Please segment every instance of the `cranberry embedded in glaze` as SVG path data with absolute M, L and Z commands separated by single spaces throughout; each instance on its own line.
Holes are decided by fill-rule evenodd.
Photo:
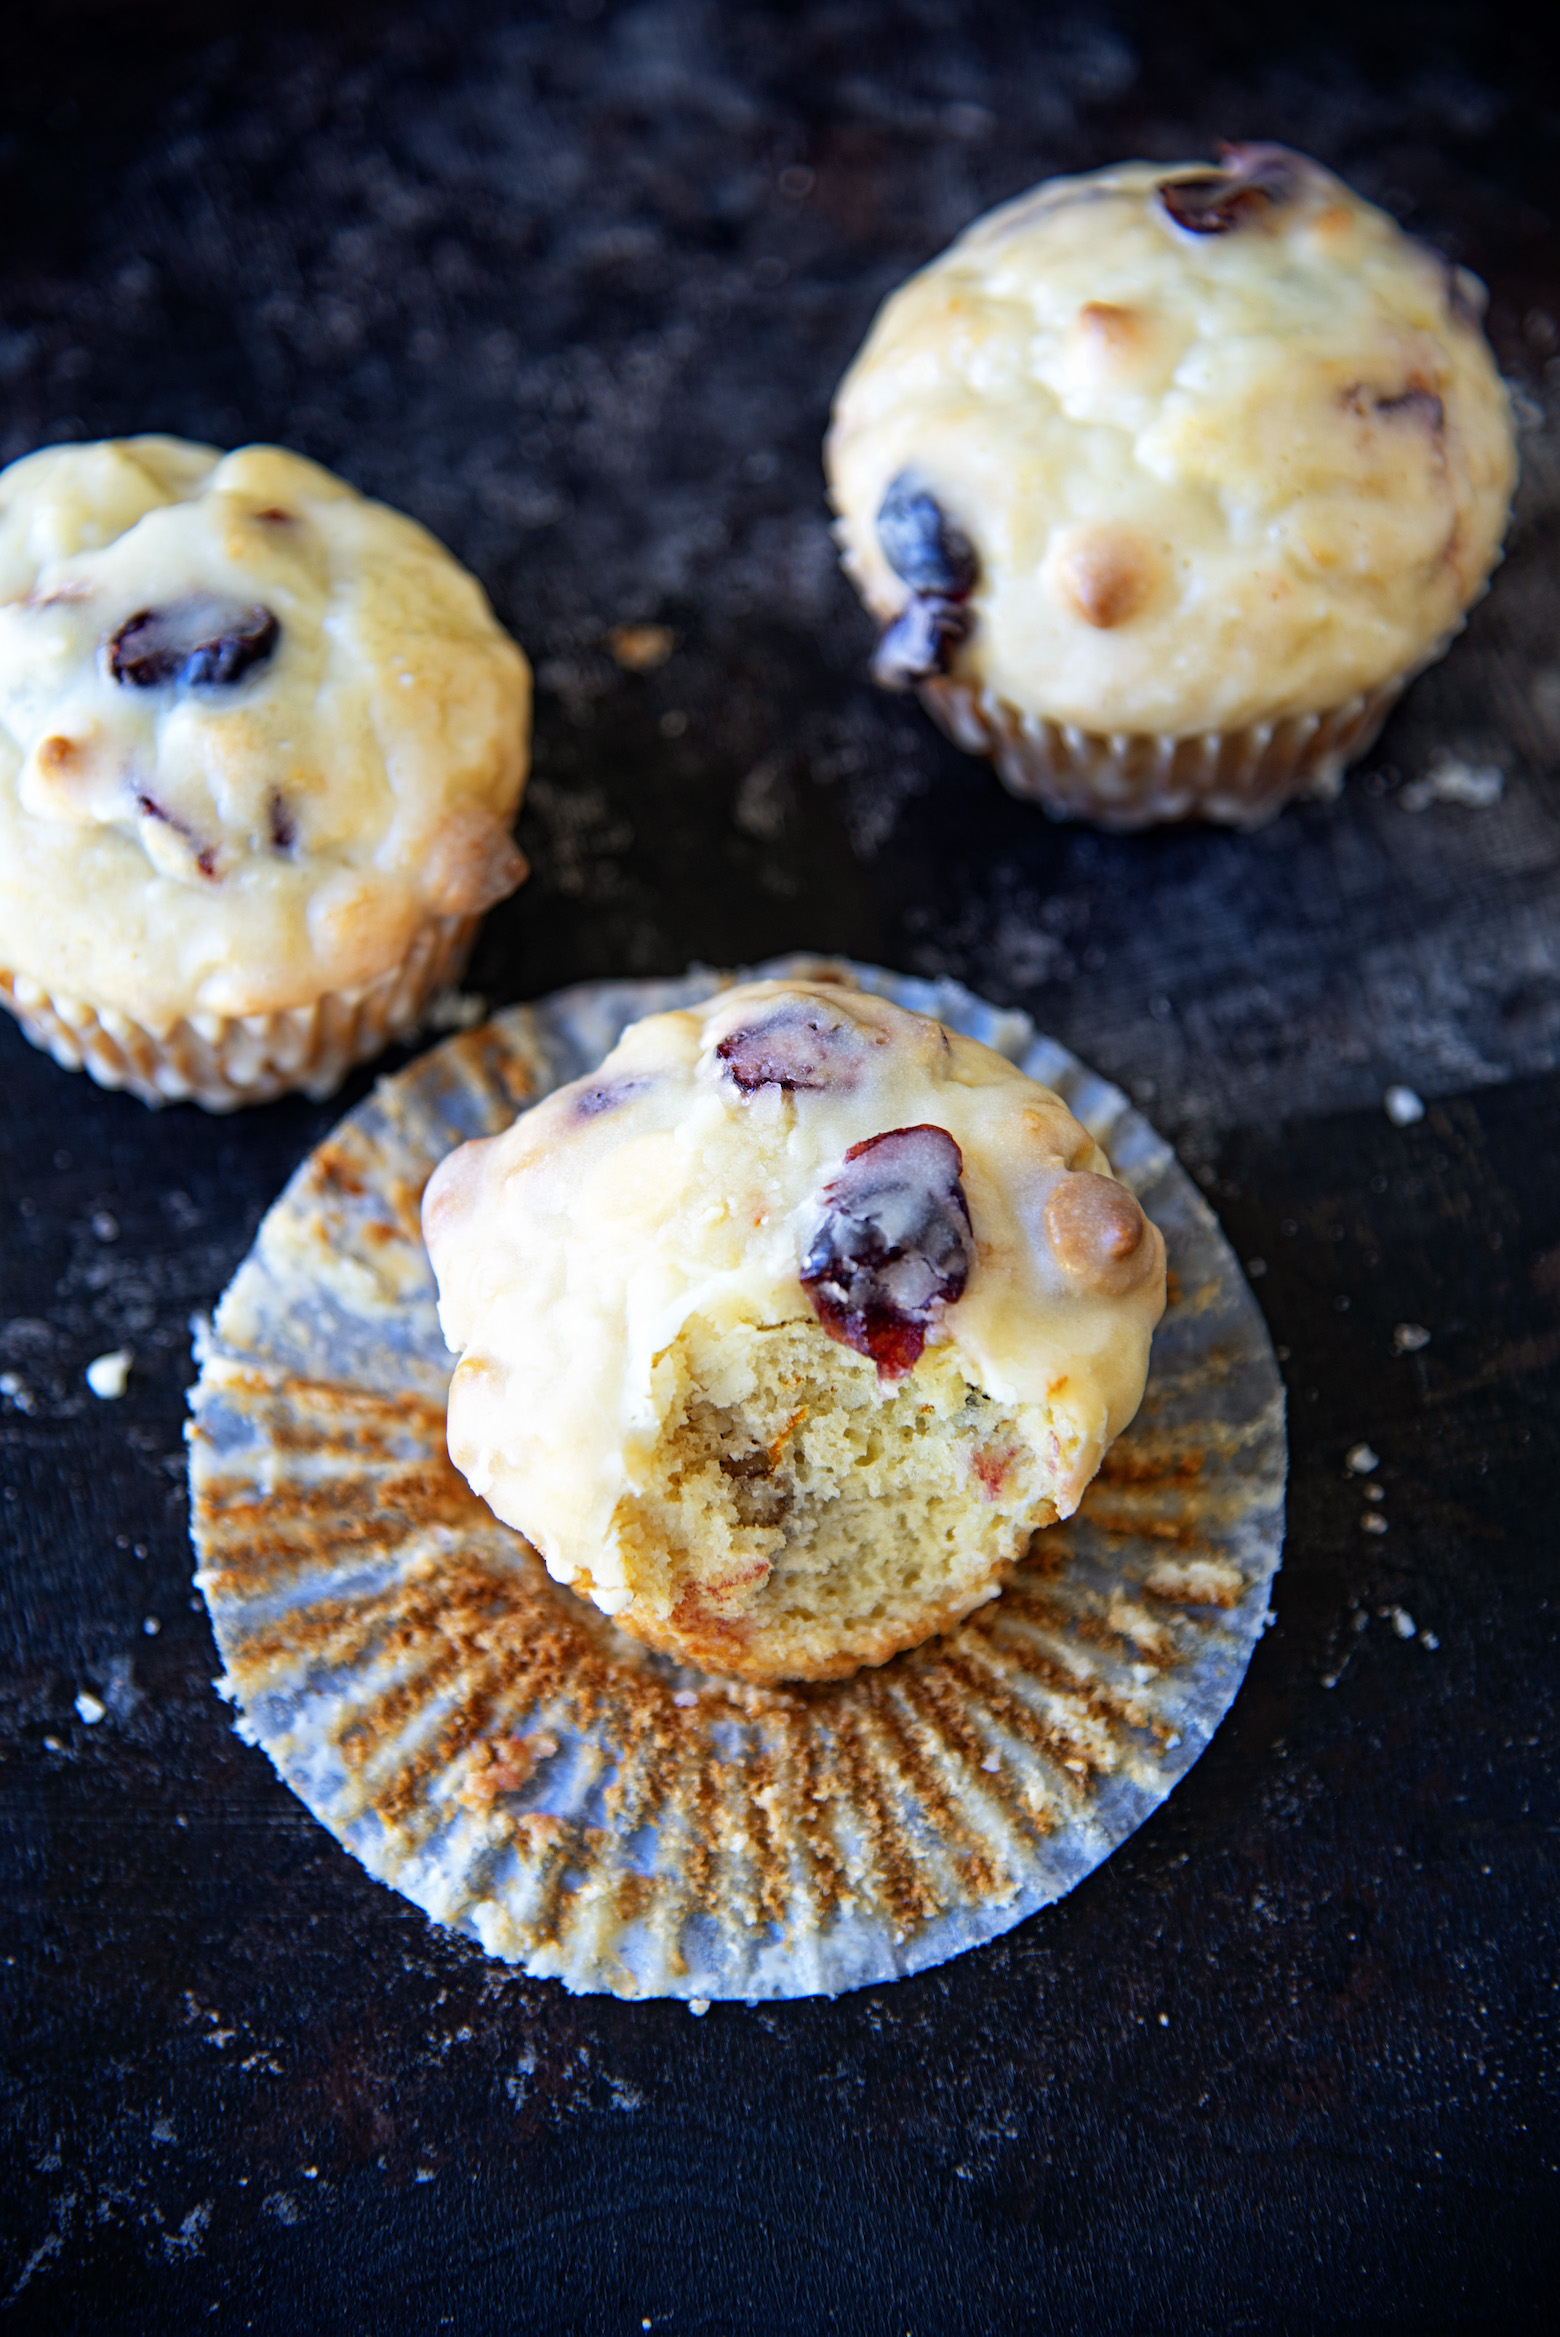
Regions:
M 962 1154 L 947 1131 L 925 1124 L 884 1132 L 852 1147 L 819 1194 L 821 1215 L 799 1275 L 819 1322 L 832 1338 L 875 1362 L 880 1380 L 900 1379 L 913 1368 L 924 1348 L 927 1330 L 942 1307 L 957 1300 L 966 1286 L 973 1256 L 972 1226 L 961 1182 Z
M 1160 203 L 1174 224 L 1188 232 L 1203 236 L 1228 233 L 1268 211 L 1274 199 L 1263 186 L 1222 173 L 1210 173 L 1196 177 L 1162 182 L 1156 190 Z
M 210 593 L 195 593 L 160 608 L 139 611 L 120 627 L 107 644 L 107 664 L 115 681 L 140 689 L 176 683 L 186 687 L 218 687 L 234 685 L 250 668 L 271 655 L 281 634 L 277 618 L 261 605 L 246 605 Z
M 715 1053 L 737 1088 L 747 1095 L 772 1085 L 788 1092 L 849 1086 L 863 1045 L 858 1032 L 812 1002 L 783 1001 L 762 1021 L 727 1034 L 716 1044 Z
M 932 495 L 909 471 L 900 471 L 886 490 L 876 517 L 878 541 L 888 563 L 913 592 L 958 600 L 967 598 L 977 581 L 978 565 L 973 546 Z
M 1280 145 L 1252 143 L 1221 147 L 1224 169 L 1159 182 L 1156 192 L 1161 206 L 1179 228 L 1200 236 L 1224 234 L 1256 221 L 1276 206 L 1294 198 L 1304 177 L 1320 178 L 1314 166 Z

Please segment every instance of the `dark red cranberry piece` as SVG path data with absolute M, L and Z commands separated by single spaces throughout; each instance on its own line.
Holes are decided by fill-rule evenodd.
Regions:
M 955 602 L 938 597 L 915 595 L 881 637 L 873 661 L 873 679 L 883 688 L 902 689 L 920 680 L 948 672 L 955 651 L 971 630 L 968 612 Z
M 735 1085 L 746 1095 L 772 1085 L 788 1092 L 848 1086 L 862 1050 L 862 1040 L 854 1028 L 829 1016 L 825 1008 L 794 999 L 782 1003 L 761 1022 L 732 1032 L 718 1042 L 715 1051 Z
M 1251 223 L 1296 194 L 1305 168 L 1302 159 L 1279 145 L 1251 144 L 1222 147 L 1225 169 L 1160 182 L 1156 190 L 1161 205 L 1177 227 L 1197 235 L 1225 234 Z
M 277 618 L 264 606 L 243 604 L 214 594 L 196 593 L 158 609 L 145 610 L 129 618 L 110 639 L 107 655 L 114 680 L 141 689 L 174 683 L 187 687 L 216 687 L 234 685 L 248 669 L 272 654 L 281 633 Z
M 1275 199 L 1263 185 L 1222 173 L 1212 173 L 1201 176 L 1164 182 L 1156 189 L 1161 205 L 1177 227 L 1198 235 L 1209 236 L 1227 233 L 1268 212 Z
M 884 1132 L 852 1147 L 819 1196 L 821 1216 L 799 1276 L 821 1325 L 832 1338 L 875 1362 L 880 1380 L 899 1379 L 912 1369 L 924 1348 L 927 1329 L 940 1309 L 960 1298 L 974 1257 L 971 1221 L 961 1182 L 962 1155 L 954 1139 L 941 1128 L 925 1124 Z
M 877 511 L 876 530 L 883 554 L 897 575 L 916 593 L 937 595 L 955 601 L 969 597 L 977 580 L 978 564 L 972 545 L 930 492 L 908 471 L 901 471 L 890 484 Z

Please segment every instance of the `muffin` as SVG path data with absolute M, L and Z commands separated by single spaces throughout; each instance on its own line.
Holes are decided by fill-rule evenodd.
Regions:
M 1497 560 L 1516 469 L 1508 402 L 1479 322 L 1483 287 L 1423 248 L 1319 165 L 1273 145 L 1228 147 L 1222 166 L 1134 164 L 1046 184 L 982 220 L 887 300 L 837 396 L 826 456 L 845 565 L 883 630 L 874 673 L 887 687 L 912 687 L 958 744 L 993 757 L 1008 787 L 1057 813 L 1124 827 L 1194 815 L 1252 825 L 1296 793 L 1335 794 L 1344 766 L 1367 749 L 1399 690 L 1446 647 Z
M 298 1087 L 316 1098 L 417 1019 L 431 996 L 461 972 L 482 912 L 519 883 L 525 866 L 509 835 L 528 765 L 529 669 L 474 582 L 424 530 L 293 453 L 259 445 L 228 453 L 160 436 L 44 449 L 0 471 L 0 998 L 56 1060 L 154 1102 L 190 1098 L 219 1111 Z
M 1164 1307 L 1164 1244 L 1092 1139 L 1057 1098 L 990 1050 L 881 999 L 830 983 L 769 981 L 633 1025 L 595 1075 L 556 1092 L 500 1136 L 460 1146 L 432 1175 L 422 1211 L 446 1341 L 460 1355 L 447 1406 L 451 1460 L 498 1516 L 530 1539 L 550 1570 L 643 1641 L 704 1667 L 755 1680 L 840 1677 L 922 1641 L 997 1594 L 1038 1528 L 1069 1514 L 1142 1397 L 1151 1333 Z

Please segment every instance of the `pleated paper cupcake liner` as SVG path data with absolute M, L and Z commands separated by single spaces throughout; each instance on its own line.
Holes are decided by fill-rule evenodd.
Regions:
M 297 1171 L 201 1338 L 189 1465 L 199 1572 L 241 1731 L 369 1872 L 492 1954 L 585 1993 L 755 2000 L 837 1992 L 925 1969 L 1005 1931 L 1076 1885 L 1157 1807 L 1201 1752 L 1233 1698 L 1265 1623 L 1280 1553 L 1286 1456 L 1281 1385 L 1260 1313 L 1208 1208 L 1169 1150 L 1121 1096 L 1027 1023 L 960 990 L 832 961 L 787 959 L 756 973 L 850 979 L 991 1044 L 1066 1097 L 1165 1232 L 1178 1294 L 1157 1337 L 1146 1402 L 1073 1520 L 1039 1536 L 1012 1586 L 951 1633 L 844 1682 L 757 1688 L 699 1673 L 642 1647 L 547 1575 L 533 1550 L 474 1497 L 446 1459 L 444 1409 L 450 1371 L 418 1220 L 429 1171 L 456 1142 L 497 1130 L 554 1087 L 595 1067 L 632 1019 L 706 998 L 733 976 L 588 986 L 503 1014 L 383 1081 Z
M 68 1070 L 85 1070 L 100 1086 L 126 1089 L 151 1107 L 188 1100 L 219 1113 L 300 1090 L 316 1101 L 331 1095 L 349 1071 L 416 1027 L 430 1000 L 461 977 L 481 918 L 446 916 L 424 922 L 402 961 L 363 987 L 325 994 L 310 1005 L 250 1016 L 197 1015 L 159 1035 L 123 1013 L 50 992 L 28 976 L 0 969 L 0 1003 L 14 1015 L 27 1038 Z
M 1101 734 L 1018 711 L 990 689 L 949 676 L 920 683 L 920 698 L 939 725 L 963 750 L 990 758 L 1012 795 L 1041 803 L 1051 815 L 1124 830 L 1194 818 L 1243 827 L 1262 826 L 1296 796 L 1336 797 L 1345 768 L 1367 753 L 1410 676 L 1400 676 L 1327 712 L 1181 738 L 1139 734 Z

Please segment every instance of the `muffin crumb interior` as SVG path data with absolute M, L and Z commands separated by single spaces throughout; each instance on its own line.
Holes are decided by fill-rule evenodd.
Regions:
M 716 1667 L 742 1671 L 745 1644 L 761 1635 L 766 1676 L 828 1677 L 880 1660 L 925 1636 L 929 1608 L 951 1622 L 997 1591 L 1038 1526 L 1051 1522 L 1058 1441 L 1039 1407 L 998 1402 L 967 1382 L 949 1348 L 931 1348 L 905 1380 L 882 1385 L 871 1362 L 833 1341 L 815 1322 L 721 1326 L 695 1317 L 656 1363 L 652 1392 L 662 1425 L 635 1489 L 620 1503 L 613 1527 L 633 1590 L 636 1628 L 655 1639 L 659 1621 Z

